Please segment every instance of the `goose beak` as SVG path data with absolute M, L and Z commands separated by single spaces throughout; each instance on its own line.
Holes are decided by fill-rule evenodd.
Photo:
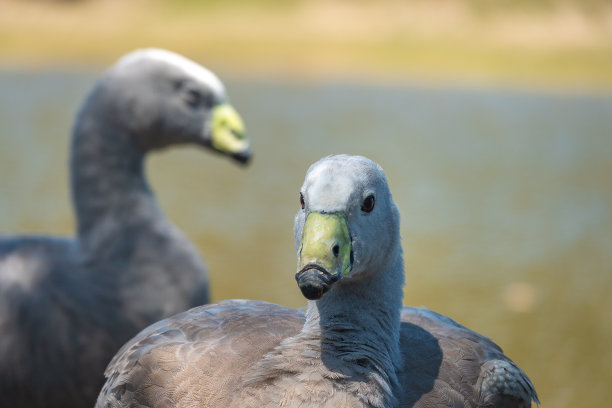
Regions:
M 251 156 L 251 149 L 249 141 L 246 137 L 244 124 L 241 118 L 235 109 L 230 104 L 221 104 L 214 107 L 212 113 L 212 134 L 211 147 L 217 151 L 230 156 L 242 164 L 247 164 Z
M 299 287 L 305 297 L 310 300 L 316 300 L 321 298 L 335 282 L 350 272 L 352 265 L 352 246 L 346 216 L 343 212 L 327 213 L 312 212 L 307 215 L 304 226 L 302 238 L 302 244 L 299 251 L 298 270 L 295 277 Z

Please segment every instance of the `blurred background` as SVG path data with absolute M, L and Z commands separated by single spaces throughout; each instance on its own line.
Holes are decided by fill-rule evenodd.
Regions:
M 74 222 L 69 200 L 67 164 L 69 135 L 74 114 L 98 75 L 124 53 L 140 47 L 157 46 L 179 52 L 214 70 L 226 84 L 231 100 L 244 119 L 256 153 L 252 165 L 244 169 L 219 156 L 187 147 L 152 156 L 147 164 L 150 181 L 166 213 L 199 248 L 210 269 L 214 300 L 233 298 L 259 299 L 294 307 L 306 304 L 293 279 L 296 263 L 292 233 L 293 217 L 299 206 L 299 189 L 308 165 L 331 153 L 364 154 L 384 166 L 401 213 L 406 272 L 405 303 L 435 309 L 494 339 L 532 378 L 544 407 L 607 407 L 612 397 L 612 89 L 612 3 L 608 0 L 345 0 L 211 0 L 63 0 L 0 0 L 0 234 L 41 233 L 72 235 Z

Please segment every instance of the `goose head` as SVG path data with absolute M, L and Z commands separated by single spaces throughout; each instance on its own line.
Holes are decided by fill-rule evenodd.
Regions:
M 121 58 L 107 73 L 98 86 L 98 92 L 93 93 L 99 100 L 96 108 L 109 114 L 106 119 L 119 122 L 120 127 L 127 129 L 132 141 L 143 153 L 173 145 L 190 143 L 199 145 L 231 157 L 240 163 L 247 163 L 251 155 L 250 144 L 245 135 L 245 128 L 241 118 L 235 109 L 229 104 L 224 85 L 215 74 L 198 64 L 180 55 L 165 50 L 152 48 L 135 51 Z
M 393 260 L 394 253 L 399 250 L 399 213 L 391 195 L 384 172 L 380 166 L 365 157 L 357 156 L 338 155 L 324 158 L 312 165 L 307 172 L 304 183 L 300 191 L 300 208 L 296 216 L 294 230 L 298 260 L 296 280 L 304 296 L 310 300 L 320 299 L 333 286 L 358 281 L 367 276 L 384 271 Z

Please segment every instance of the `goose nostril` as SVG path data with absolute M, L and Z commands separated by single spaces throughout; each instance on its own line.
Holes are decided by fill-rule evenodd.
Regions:
M 335 257 L 338 257 L 340 248 L 339 246 L 340 245 L 336 243 L 332 248 L 332 252 Z

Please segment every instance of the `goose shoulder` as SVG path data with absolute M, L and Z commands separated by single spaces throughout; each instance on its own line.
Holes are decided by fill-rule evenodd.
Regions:
M 533 385 L 525 373 L 511 360 L 504 354 L 502 349 L 490 339 L 456 322 L 452 319 L 429 309 L 403 306 L 401 316 L 401 329 L 400 346 L 402 350 L 403 366 L 400 375 L 403 395 L 400 399 L 402 407 L 455 406 L 463 406 L 469 401 L 479 401 L 486 407 L 530 407 L 532 399 L 539 404 Z
M 304 314 L 295 310 L 261 301 L 230 300 L 214 304 L 198 307 L 151 325 L 125 344 L 108 366 L 105 373 L 107 381 L 98 399 L 98 407 L 124 407 L 126 401 L 158 407 L 169 405 L 189 408 L 198 406 L 196 401 L 207 401 L 207 406 L 215 406 L 215 401 L 221 403 L 231 396 L 233 388 L 243 382 L 243 377 L 251 366 L 261 359 L 264 355 L 279 345 L 282 340 L 299 332 L 304 323 Z
M 89 401 L 85 395 L 95 392 L 95 386 L 85 387 L 73 373 L 85 371 L 84 361 L 97 360 L 103 352 L 97 347 L 83 349 L 83 344 L 92 343 L 107 345 L 121 341 L 120 331 L 126 329 L 113 313 L 104 313 L 98 308 L 93 295 L 103 289 L 97 285 L 89 287 L 84 271 L 80 269 L 76 241 L 69 239 L 45 236 L 32 236 L 0 239 L 0 334 L 0 400 L 3 406 L 62 406 L 67 399 L 81 406 Z M 37 383 L 36 392 L 31 392 L 31 383 Z M 114 328 L 107 331 L 100 330 L 100 325 Z M 83 314 L 82 309 L 89 309 L 91 313 Z M 79 350 L 78 358 L 69 356 L 75 356 L 75 350 Z
M 0 314 L 0 319 L 4 318 L 9 319 L 18 312 L 24 313 L 22 308 L 15 309 L 20 305 L 28 309 L 25 314 L 27 315 L 39 313 L 42 300 L 46 300 L 52 303 L 50 297 L 44 294 L 50 291 L 57 290 L 67 280 L 77 281 L 81 278 L 78 268 L 77 244 L 74 240 L 66 238 L 43 236 L 30 236 L 28 237 L 0 237 L 0 300 L 0 305 L 8 308 Z M 66 270 L 76 272 L 71 276 L 66 276 Z M 17 302 L 20 298 L 24 302 Z

